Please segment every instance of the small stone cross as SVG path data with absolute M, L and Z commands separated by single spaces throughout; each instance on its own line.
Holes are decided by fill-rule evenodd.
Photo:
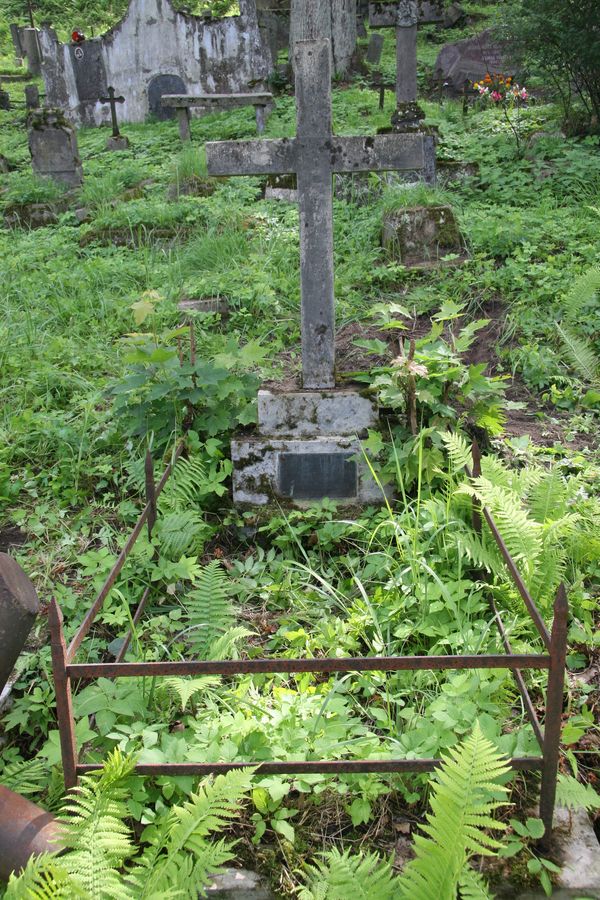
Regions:
M 396 27 L 396 93 L 397 119 L 417 120 L 424 117 L 417 108 L 417 29 L 419 14 L 417 0 L 395 0 L 397 2 L 371 3 L 369 7 L 369 22 L 372 27 Z M 392 124 L 398 124 L 394 119 Z
M 424 137 L 419 134 L 391 134 L 363 137 L 337 137 L 332 130 L 331 55 L 328 39 L 296 41 L 294 52 L 297 118 L 296 138 L 206 143 L 207 169 L 213 175 L 277 175 L 297 173 L 300 228 L 300 262 L 303 388 L 308 389 L 326 389 L 335 386 L 334 328 L 335 324 L 333 246 L 333 172 L 416 170 L 424 166 Z
M 100 97 L 99 102 L 104 104 L 106 103 L 110 104 L 112 127 L 112 133 L 113 137 L 121 137 L 118 125 L 116 110 L 116 103 L 125 103 L 125 98 L 121 96 L 116 97 L 114 88 L 111 85 L 108 89 L 108 97 Z

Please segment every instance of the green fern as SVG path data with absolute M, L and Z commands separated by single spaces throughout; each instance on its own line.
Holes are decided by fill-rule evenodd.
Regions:
M 600 361 L 590 341 L 575 334 L 572 328 L 557 323 L 556 327 L 561 339 L 570 365 L 583 379 L 586 384 L 595 385 L 600 384 Z
M 179 561 L 184 554 L 201 553 L 204 545 L 204 536 L 207 532 L 207 527 L 200 513 L 192 510 L 183 510 L 168 513 L 157 521 L 156 533 L 159 541 L 161 553 L 175 562 Z
M 207 659 L 212 644 L 226 632 L 234 623 L 233 610 L 228 598 L 230 588 L 228 579 L 218 560 L 214 560 L 203 568 L 197 581 L 195 589 L 186 596 L 184 603 L 187 615 L 186 637 L 200 658 Z
M 566 511 L 567 492 L 563 477 L 556 471 L 551 471 L 541 478 L 532 487 L 529 493 L 528 504 L 531 515 L 538 523 L 543 524 L 549 520 L 554 520 Z
M 600 809 L 600 795 L 595 791 L 591 785 L 582 783 L 572 776 L 566 775 L 562 773 L 558 775 L 556 798 L 557 805 L 565 807 L 572 810 L 582 809 L 589 811 Z
M 77 884 L 91 897 L 120 899 L 127 897 L 119 871 L 124 861 L 132 855 L 134 849 L 129 830 L 124 821 L 129 814 L 125 801 L 128 794 L 126 782 L 134 767 L 134 760 L 115 750 L 107 759 L 103 769 L 87 776 L 67 799 L 60 818 L 64 831 L 63 842 L 72 851 L 63 857 L 62 864 Z
M 582 312 L 585 306 L 592 302 L 600 292 L 600 268 L 596 268 L 592 267 L 577 278 L 563 301 L 563 305 L 565 312 L 565 319 L 572 322 L 578 318 Z
M 335 848 L 323 855 L 323 859 L 312 865 L 306 866 L 306 876 L 307 884 L 299 893 L 300 900 L 347 900 L 353 898 L 360 900 L 393 900 L 397 897 L 397 879 L 393 874 L 390 860 L 382 862 L 376 854 L 352 855 L 347 851 L 341 852 Z
M 206 840 L 208 836 L 222 829 L 238 814 L 242 801 L 251 788 L 253 769 L 238 769 L 217 777 L 211 782 L 205 782 L 183 806 L 174 806 L 164 818 L 154 833 L 137 866 L 128 873 L 127 880 L 132 886 L 137 900 L 161 896 L 176 886 L 179 897 L 196 898 L 200 887 L 226 862 L 233 858 L 231 851 L 233 844 L 222 840 L 210 843 Z
M 202 487 L 206 478 L 206 471 L 204 463 L 196 457 L 182 458 L 177 461 L 172 474 L 161 496 L 161 507 L 167 507 L 172 510 L 198 505 Z
M 196 695 L 203 694 L 209 689 L 220 686 L 221 680 L 219 675 L 207 675 L 194 678 L 186 678 L 173 676 L 162 678 L 157 690 L 165 692 L 170 697 L 179 701 L 181 711 L 185 711 L 188 704 Z
M 11 874 L 4 896 L 4 900 L 92 900 L 89 894 L 81 887 L 75 883 L 59 860 L 52 854 L 44 854 L 39 856 L 30 858 L 24 870 L 18 876 Z
M 47 762 L 36 758 L 31 760 L 18 760 L 5 766 L 0 776 L 0 783 L 11 790 L 24 795 L 29 795 L 41 792 L 48 783 Z
M 472 735 L 456 748 L 452 748 L 439 770 L 432 789 L 431 811 L 423 828 L 424 834 L 418 834 L 415 839 L 416 858 L 408 864 L 400 879 L 400 896 L 416 900 L 454 900 L 458 884 L 471 890 L 471 896 L 479 896 L 472 891 L 477 887 L 477 879 L 467 867 L 469 858 L 474 854 L 492 856 L 503 845 L 488 834 L 488 830 L 502 831 L 507 827 L 492 818 L 492 812 L 503 803 L 495 797 L 508 795 L 507 789 L 498 783 L 508 773 L 509 768 L 492 743 L 483 736 L 480 727 L 476 722 Z
M 471 466 L 473 462 L 471 449 L 463 435 L 457 432 L 444 432 L 440 435 L 447 451 L 453 475 Z

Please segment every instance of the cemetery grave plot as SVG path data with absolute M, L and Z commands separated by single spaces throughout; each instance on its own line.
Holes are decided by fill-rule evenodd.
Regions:
M 363 438 L 371 463 L 396 489 L 392 507 L 354 509 L 349 517 L 331 499 L 302 509 L 239 512 L 231 503 L 230 438 L 239 429 L 251 435 L 259 383 L 271 393 L 302 394 L 298 209 L 260 200 L 262 175 L 213 178 L 181 149 L 174 122 L 126 126 L 133 150 L 122 156 L 104 153 L 109 128 L 78 131 L 84 179 L 76 200 L 40 231 L 0 227 L 0 532 L 36 583 L 44 608 L 53 593 L 63 614 L 65 642 L 71 643 L 144 505 L 143 459 L 149 422 L 157 473 L 170 461 L 171 432 L 189 428 L 185 454 L 161 492 L 151 539 L 145 525 L 72 664 L 100 676 L 74 685 L 73 710 L 80 768 L 99 765 L 116 745 L 136 747 L 140 766 L 266 763 L 240 824 L 242 861 L 256 863 L 288 893 L 298 885 L 298 867 L 338 840 L 401 856 L 399 834 L 407 847 L 425 812 L 424 795 L 431 775 L 357 771 L 357 764 L 440 758 L 478 719 L 507 756 L 539 759 L 539 746 L 511 670 L 316 671 L 352 659 L 498 656 L 505 653 L 488 600 L 492 595 L 515 655 L 547 656 L 484 522 L 481 546 L 472 536 L 470 481 L 447 457 L 449 429 L 481 437 L 479 416 L 497 425 L 496 406 L 508 417 L 503 430 L 487 438 L 480 489 L 547 629 L 560 576 L 569 594 L 566 701 L 561 724 L 564 750 L 578 761 L 581 779 L 592 784 L 598 760 L 596 658 L 591 648 L 597 624 L 597 422 L 592 385 L 575 372 L 558 335 L 568 293 L 595 264 L 598 226 L 594 200 L 581 204 L 581 172 L 592 195 L 597 176 L 597 144 L 558 136 L 554 111 L 541 104 L 526 113 L 532 148 L 519 161 L 496 116 L 435 97 L 422 101 L 428 121 L 440 126 L 439 157 L 477 170 L 443 190 L 401 188 L 412 205 L 450 203 L 471 252 L 466 266 L 432 272 L 407 270 L 381 252 L 380 235 L 383 212 L 398 203 L 397 188 L 386 187 L 364 205 L 332 199 L 335 287 L 334 376 L 340 390 L 364 391 L 385 410 L 382 437 Z M 10 759 L 38 757 L 45 772 L 35 801 L 44 804 L 48 772 L 61 758 L 50 674 L 50 643 L 45 613 L 12 690 L 12 708 L 0 714 Z M 349 140 L 388 127 L 396 102 L 389 92 L 382 111 L 375 92 L 359 81 L 332 88 L 333 133 Z M 22 109 L 0 112 L 0 151 L 17 169 L 2 176 L 1 206 L 35 196 Z M 251 109 L 194 121 L 194 145 L 242 140 L 258 146 Z M 187 800 L 190 783 L 143 779 L 131 807 L 134 820 Z M 230 667 L 308 659 L 315 671 L 208 676 L 212 645 L 226 636 L 235 642 L 218 662 Z M 194 677 L 178 671 L 179 689 L 200 688 L 187 699 L 171 694 L 164 677 L 105 678 L 110 666 L 185 665 L 195 663 Z M 294 141 L 294 97 L 283 92 L 261 141 Z M 521 668 L 536 722 L 544 719 L 547 671 Z M 405 394 L 410 379 L 393 374 L 408 364 L 413 340 L 416 367 L 418 435 L 411 434 Z M 477 401 L 477 391 L 489 388 L 472 369 L 486 364 L 485 375 L 509 375 L 505 399 Z M 355 772 L 307 774 L 288 771 L 297 760 L 355 766 Z M 593 342 L 598 303 L 591 290 L 575 327 Z M 205 196 L 166 197 L 190 176 L 212 184 Z M 395 33 L 385 30 L 382 71 L 395 72 Z M 499 504 L 509 500 L 520 523 L 517 543 Z M 437 54 L 419 26 L 419 67 Z M 145 605 L 125 651 L 122 639 L 148 586 Z M 460 353 L 461 336 L 477 319 L 489 320 Z M 108 230 L 136 235 L 128 244 L 112 239 Z M 457 385 L 464 378 L 474 391 L 464 402 Z M 534 801 L 537 780 L 528 774 L 527 800 Z M 174 404 L 151 400 L 150 391 L 177 398 Z M 88 211 L 85 225 L 73 215 L 81 202 Z M 561 776 L 571 773 L 567 756 L 561 753 Z M 92 230 L 106 238 L 79 243 Z M 175 231 L 161 241 L 158 230 L 173 226 Z M 190 320 L 195 368 L 190 368 Z M 505 814 L 526 820 L 520 807 Z

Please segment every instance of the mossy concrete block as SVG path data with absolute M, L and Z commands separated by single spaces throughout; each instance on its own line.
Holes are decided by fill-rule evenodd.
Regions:
M 108 138 L 106 145 L 106 149 L 109 151 L 125 151 L 130 147 L 129 139 L 123 135 L 119 135 L 117 136 L 113 135 Z
M 389 257 L 408 267 L 417 267 L 434 263 L 451 254 L 463 255 L 465 249 L 463 239 L 455 216 L 451 207 L 444 205 L 401 208 L 387 212 L 384 216 L 382 235 L 382 245 L 388 253 Z
M 377 412 L 374 402 L 354 390 L 300 391 L 277 393 L 262 389 L 258 394 L 258 425 L 261 434 L 279 437 L 312 437 L 332 435 L 366 435 L 369 428 L 375 428 L 377 421 Z
M 360 440 L 350 436 L 323 436 L 315 439 L 253 438 L 242 437 L 232 441 L 231 447 L 233 466 L 233 497 L 237 506 L 249 508 L 276 503 L 284 507 L 302 508 L 327 498 L 345 506 L 357 506 L 383 503 L 385 498 L 380 487 L 376 484 L 362 455 Z

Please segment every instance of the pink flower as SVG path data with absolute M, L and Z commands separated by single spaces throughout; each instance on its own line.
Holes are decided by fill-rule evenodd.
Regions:
M 491 93 L 491 98 L 494 102 L 498 102 L 502 99 L 502 95 L 497 91 L 496 90 Z
M 524 100 L 528 99 L 528 94 L 526 89 L 524 88 L 522 88 L 519 96 Z

